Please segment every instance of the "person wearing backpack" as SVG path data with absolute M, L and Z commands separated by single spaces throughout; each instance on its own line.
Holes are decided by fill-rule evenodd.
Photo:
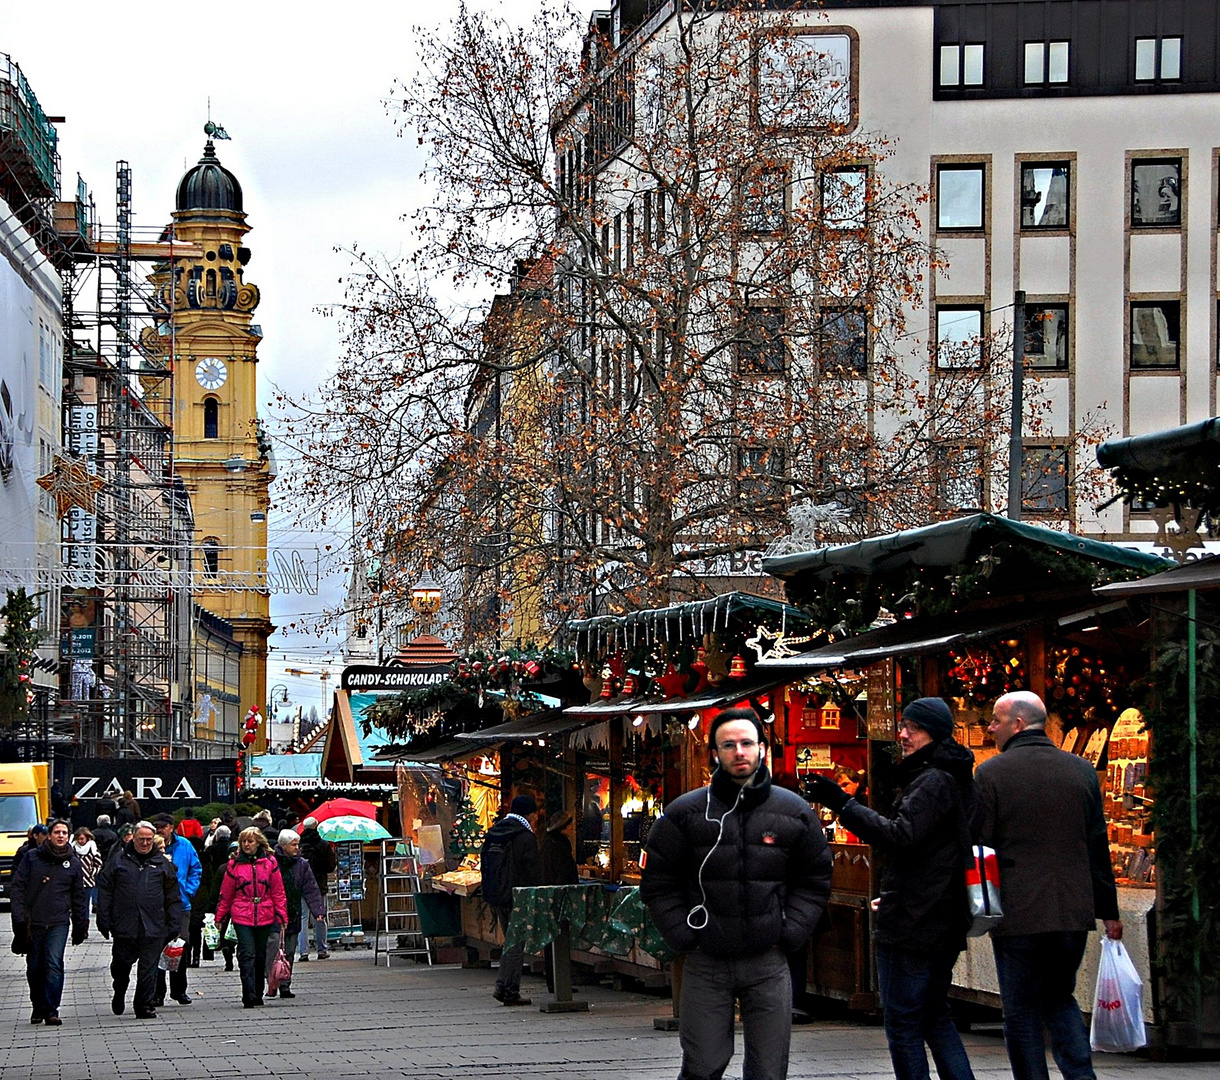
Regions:
M 538 809 L 535 799 L 527 793 L 515 796 L 510 805 L 510 812 L 488 830 L 480 855 L 481 890 L 484 901 L 493 908 L 501 928 L 506 931 L 512 914 L 514 888 L 538 886 L 542 879 L 538 845 L 533 829 Z M 503 950 L 493 997 L 506 1006 L 530 1005 L 530 999 L 520 996 L 520 984 L 524 955 L 523 943 Z

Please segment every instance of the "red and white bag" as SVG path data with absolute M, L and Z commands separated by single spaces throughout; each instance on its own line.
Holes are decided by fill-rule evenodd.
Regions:
M 997 926 L 1003 917 L 1000 899 L 1000 884 L 998 858 L 995 851 L 988 847 L 976 845 L 972 847 L 966 873 L 968 908 L 973 922 L 968 931 L 969 936 L 981 936 Z
M 159 968 L 166 971 L 178 971 L 185 948 L 185 941 L 177 936 L 166 945 L 158 961 Z

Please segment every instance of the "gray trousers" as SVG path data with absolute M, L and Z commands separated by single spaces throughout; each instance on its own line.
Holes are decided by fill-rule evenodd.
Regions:
M 511 997 L 519 994 L 523 968 L 524 944 L 519 944 L 513 947 L 502 950 L 495 988 Z M 494 908 L 501 930 L 506 931 L 511 917 L 512 908 Z
M 787 1076 L 792 1020 L 792 989 L 787 957 L 777 948 L 758 955 L 734 959 L 712 957 L 697 949 L 684 958 L 680 1004 L 680 1036 L 683 1058 L 679 1080 L 721 1080 L 734 1051 L 734 1005 L 740 1002 L 744 1042 L 743 1080 L 783 1080 Z

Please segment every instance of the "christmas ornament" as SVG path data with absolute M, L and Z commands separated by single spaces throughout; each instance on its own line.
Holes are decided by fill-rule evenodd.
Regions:
M 672 663 L 667 666 L 666 672 L 655 679 L 662 689 L 664 700 L 679 697 L 684 694 L 688 678 L 686 674 L 678 672 Z
M 71 459 L 54 454 L 51 472 L 36 479 L 37 485 L 50 493 L 55 499 L 58 517 L 62 519 L 72 507 L 78 507 L 91 514 L 96 512 L 96 494 L 104 488 L 104 481 L 90 471 L 84 458 Z

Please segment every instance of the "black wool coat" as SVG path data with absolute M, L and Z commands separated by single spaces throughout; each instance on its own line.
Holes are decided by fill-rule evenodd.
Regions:
M 642 873 L 641 896 L 668 945 L 680 954 L 697 948 L 719 957 L 755 956 L 775 947 L 790 953 L 809 939 L 824 912 L 830 890 L 831 857 L 820 823 L 808 804 L 795 793 L 773 786 L 767 767 L 761 766 L 752 783 L 743 788 L 718 771 L 709 787 L 686 793 L 671 803 L 650 831 Z M 700 930 L 701 914 L 687 921 L 693 909 L 702 904 L 707 908 L 707 923 Z
M 13 924 L 24 923 L 45 927 L 70 924 L 78 931 L 88 927 L 89 921 L 88 903 L 80 860 L 70 847 L 58 856 L 53 853 L 47 841 L 27 854 L 13 875 L 11 891 L 11 911 Z
M 108 932 L 117 938 L 163 938 L 168 940 L 176 934 L 182 919 L 182 905 L 176 869 L 172 861 L 154 848 L 147 856 L 141 856 L 128 844 L 124 849 L 105 866 L 98 878 L 97 924 L 99 931 Z
M 880 878 L 880 903 L 875 920 L 874 938 L 879 945 L 918 952 L 963 951 L 970 922 L 966 900 L 965 871 L 970 839 L 970 810 L 973 800 L 973 752 L 950 739 L 927 745 L 904 759 L 897 769 L 902 790 L 888 818 L 850 799 L 837 816 L 850 830 L 883 853 L 884 862 Z

